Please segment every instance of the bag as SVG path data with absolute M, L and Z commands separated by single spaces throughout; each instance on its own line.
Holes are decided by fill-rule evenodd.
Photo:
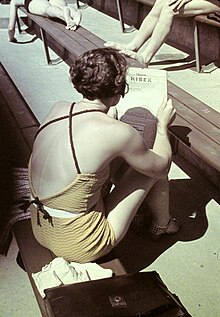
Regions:
M 190 316 L 176 295 L 172 294 L 167 288 L 156 271 L 150 272 L 142 272 L 133 274 L 129 274 L 111 277 L 100 280 L 96 280 L 57 287 L 45 290 L 46 297 L 45 300 L 51 315 L 57 317 L 108 317 L 121 316 L 134 317 L 142 316 L 185 317 Z

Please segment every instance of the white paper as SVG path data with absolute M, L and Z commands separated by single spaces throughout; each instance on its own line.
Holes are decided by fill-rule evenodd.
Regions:
M 128 109 L 136 107 L 142 107 L 150 110 L 155 117 L 159 107 L 162 103 L 164 99 L 167 100 L 167 71 L 163 70 L 145 68 L 129 67 L 127 74 L 126 80 L 129 87 L 129 91 L 120 101 L 117 106 L 118 114 L 119 119 Z

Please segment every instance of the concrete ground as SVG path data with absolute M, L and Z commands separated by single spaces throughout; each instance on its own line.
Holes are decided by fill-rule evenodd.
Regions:
M 181 220 L 182 226 L 181 233 L 174 237 L 168 237 L 157 243 L 152 244 L 143 236 L 130 233 L 117 250 L 121 256 L 128 271 L 141 270 L 147 271 L 156 270 L 170 290 L 178 295 L 182 302 L 193 317 L 220 317 L 220 289 L 219 285 L 220 277 L 220 249 L 219 238 L 220 216 L 219 195 L 211 185 L 190 166 L 179 157 L 176 164 L 172 164 L 170 173 L 171 185 L 171 211 Z M 53 66 L 47 66 L 45 62 L 42 42 L 32 35 L 24 33 L 17 36 L 18 44 L 7 42 L 8 5 L 0 5 L 0 60 L 30 106 L 37 119 L 41 122 L 55 102 L 60 100 L 77 101 L 80 97 L 73 89 L 68 79 L 68 66 L 63 62 L 58 62 L 56 53 L 51 52 L 55 62 Z M 193 65 L 178 61 L 186 56 L 186 54 L 169 46 L 164 44 L 155 57 L 153 62 L 158 62 L 150 67 L 163 68 L 168 69 L 168 76 L 171 81 L 218 111 L 220 111 L 220 68 L 205 74 L 197 74 Z M 0 256 L 1 268 L 0 281 L 4 296 L 0 296 L 0 317 L 40 316 L 27 276 L 15 263 L 17 248 L 16 241 L 12 241 L 8 257 Z M 83 16 L 82 25 L 106 40 L 114 40 L 127 42 L 134 34 L 121 34 L 119 22 L 98 12 L 90 7 L 82 11 Z M 160 61 L 169 61 L 171 63 L 165 64 Z

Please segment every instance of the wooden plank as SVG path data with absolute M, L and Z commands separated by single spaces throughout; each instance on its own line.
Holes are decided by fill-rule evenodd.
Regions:
M 192 111 L 192 116 L 194 112 L 195 112 L 206 120 L 207 120 L 211 123 L 218 128 L 220 128 L 220 113 L 216 111 L 212 108 L 198 99 L 193 96 L 174 84 L 169 81 L 168 82 L 168 91 L 169 97 L 173 98 L 177 100 Z
M 185 124 L 189 123 L 190 126 L 193 126 L 194 129 L 198 130 L 209 138 L 219 146 L 220 146 L 220 128 L 217 127 L 203 117 L 196 113 L 196 112 L 192 113 L 191 109 L 190 109 L 180 102 L 180 101 L 173 99 L 173 104 L 174 106 L 177 111 L 177 117 L 181 118 L 184 120 Z M 175 121 L 174 119 L 174 125 L 175 123 L 176 119 Z
M 39 126 L 39 122 L 38 125 L 37 125 L 30 127 L 24 128 L 22 129 L 22 133 L 30 150 L 32 151 L 32 149 L 35 137 L 36 134 Z M 28 106 L 27 110 L 28 112 L 30 108 Z
M 53 38 L 69 51 L 72 53 L 74 52 L 74 55 L 79 56 L 86 51 L 90 49 L 93 49 L 97 47 L 102 43 L 103 46 L 104 41 L 82 27 L 81 26 L 75 31 L 67 30 L 64 24 L 60 21 L 50 19 L 39 16 L 34 15 L 26 12 L 25 8 L 21 7 L 20 9 L 27 14 L 29 18 L 43 29 Z
M 208 15 L 198 15 L 194 17 L 194 19 L 197 23 L 198 22 L 209 25 L 215 27 L 220 28 L 220 23 L 212 19 L 210 19 L 206 16 Z
M 44 300 L 41 296 L 37 289 L 32 277 L 31 274 L 39 271 L 54 258 L 51 252 L 47 249 L 41 246 L 36 240 L 33 235 L 31 225 L 30 219 L 26 220 L 19 221 L 14 225 L 13 230 L 19 249 L 22 260 L 26 271 L 29 277 L 33 290 L 41 312 L 43 317 L 49 316 L 46 310 Z
M 3 150 L 1 147 L 0 151 L 4 151 L 7 156 L 7 162 L 9 167 L 26 167 L 28 163 L 30 151 L 16 122 L 9 108 L 7 101 L 2 97 L 2 94 L 0 90 L 0 117 L 1 115 L 0 125 L 1 137 L 4 137 L 5 146 Z
M 9 106 L 10 109 L 13 116 L 14 116 L 19 127 L 22 128 L 33 126 L 37 125 L 37 120 L 31 110 L 27 112 L 27 104 L 23 97 L 18 90 L 16 86 L 10 77 L 6 70 L 0 62 L 0 91 L 3 97 Z
M 68 45 L 68 43 L 71 44 L 71 41 L 78 43 L 76 44 L 83 47 L 83 49 L 88 50 L 96 48 L 96 46 L 93 42 L 88 40 L 86 37 L 81 35 L 79 31 L 81 29 L 83 29 L 83 27 L 79 26 L 79 27 L 76 31 L 72 31 L 65 29 L 64 25 L 60 23 L 57 22 L 56 25 L 57 28 L 61 30 L 64 34 L 63 35 L 63 39 Z M 86 34 L 91 33 L 84 29 L 86 32 Z M 69 45 L 68 47 L 70 47 Z
M 134 1 L 139 2 L 151 7 L 153 7 L 156 1 L 157 0 L 136 0 Z
M 174 124 L 170 127 L 169 131 L 176 137 L 178 138 L 185 144 L 198 156 L 219 172 L 220 172 L 220 163 L 219 159 L 220 155 L 220 147 L 215 145 L 216 143 L 200 131 L 195 129 L 189 122 L 184 123 L 183 119 L 177 117 Z
M 96 34 L 90 32 L 84 28 L 80 27 L 77 31 L 79 34 L 87 39 L 91 42 L 98 47 L 104 47 L 104 45 L 105 41 L 99 37 L 95 35 Z

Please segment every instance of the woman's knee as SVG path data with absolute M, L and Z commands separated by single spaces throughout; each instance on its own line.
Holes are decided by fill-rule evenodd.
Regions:
M 164 4 L 167 1 L 165 0 L 156 0 L 156 1 L 149 14 L 153 16 L 158 17 L 160 14 Z
M 165 18 L 171 17 L 175 17 L 173 16 L 178 15 L 178 11 L 174 10 L 171 5 L 170 7 L 168 3 L 169 2 L 165 2 L 161 11 L 161 16 Z
M 39 15 L 46 17 L 47 15 L 46 10 L 47 12 L 48 7 L 50 7 L 51 6 L 47 0 L 32 0 L 29 5 L 29 8 L 28 8 L 31 13 Z
M 49 0 L 50 5 L 55 6 L 62 8 L 66 6 L 67 6 L 67 4 L 65 0 Z

